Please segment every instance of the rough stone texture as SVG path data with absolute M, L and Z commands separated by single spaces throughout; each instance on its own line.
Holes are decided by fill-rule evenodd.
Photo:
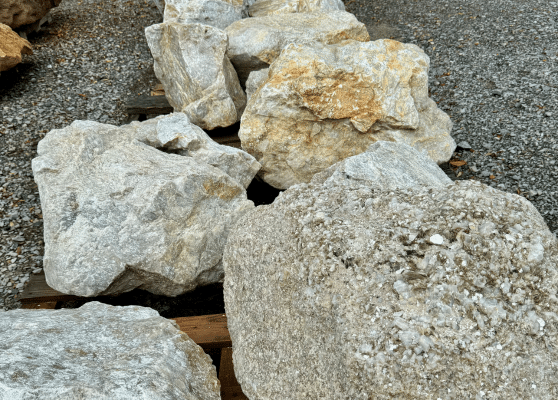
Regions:
M 441 163 L 449 160 L 455 148 L 455 143 L 450 134 L 452 124 L 449 118 L 428 96 L 428 76 L 429 58 L 418 47 L 389 40 L 380 40 L 372 42 L 349 41 L 334 45 L 288 45 L 270 67 L 268 80 L 253 96 L 242 118 L 239 135 L 244 150 L 253 155 L 262 164 L 261 177 L 272 186 L 283 189 L 300 182 L 309 182 L 313 175 L 347 157 L 361 153 L 372 143 L 382 140 L 406 143 L 422 152 L 426 151 L 435 162 Z
M 161 148 L 166 151 L 193 158 L 197 162 L 211 165 L 223 171 L 243 186 L 247 188 L 261 167 L 254 157 L 239 149 L 219 144 L 214 141 L 198 126 L 191 124 L 187 116 L 182 113 L 174 113 L 145 121 L 135 135 L 137 139 L 156 148 Z
M 383 191 L 344 179 L 343 184 L 299 184 L 282 193 L 272 205 L 259 207 L 239 221 L 224 251 L 226 312 L 234 350 L 235 372 L 245 394 L 252 399 L 486 399 L 555 399 L 558 395 L 556 379 L 558 372 L 558 297 L 558 242 L 531 203 L 519 196 L 496 190 L 473 181 L 460 181 L 443 188 L 420 188 Z
M 0 72 L 10 69 L 21 62 L 23 54 L 32 54 L 32 48 L 30 43 L 26 40 L 22 38 L 17 34 L 7 25 L 0 23 Z
M 212 26 L 220 29 L 224 29 L 234 22 L 242 18 L 242 4 L 237 2 L 214 0 L 167 0 L 164 15 L 164 22 L 192 23 L 199 23 Z
M 59 5 L 62 0 L 2 0 L 2 4 L 0 6 L 0 22 L 9 26 L 14 29 L 24 25 L 31 24 L 43 18 L 48 13 L 50 9 Z
M 0 314 L 0 399 L 12 400 L 35 399 L 49 400 L 108 399 L 161 399 L 220 400 L 220 384 L 209 356 L 185 334 L 180 331 L 174 322 L 161 317 L 155 310 L 138 306 L 124 307 L 115 307 L 96 302 L 90 302 L 78 309 L 44 310 L 15 310 Z
M 226 54 L 228 43 L 227 35 L 221 29 L 201 24 L 182 24 L 174 22 L 166 22 L 145 28 L 146 38 L 154 59 L 154 71 L 164 88 L 167 98 L 176 111 L 184 112 L 194 124 L 209 130 L 219 127 L 230 126 L 239 120 L 246 105 L 246 96 L 241 87 L 236 73 Z
M 289 13 L 296 13 L 320 11 L 333 11 L 338 10 L 345 11 L 345 7 L 342 0 L 244 0 L 245 7 L 247 7 L 249 17 L 259 17 L 278 14 Z
M 369 36 L 365 25 L 357 20 L 352 14 L 342 11 L 282 14 L 265 17 L 243 19 L 232 24 L 225 30 L 229 38 L 229 45 L 227 53 L 237 72 L 242 84 L 244 84 L 250 72 L 268 67 L 279 55 L 284 47 L 291 43 L 304 44 L 324 43 L 329 44 L 338 43 L 348 39 L 353 39 L 361 41 L 369 41 Z
M 378 141 L 370 146 L 366 151 L 358 155 L 347 158 L 335 164 L 324 171 L 317 174 L 312 178 L 312 183 L 341 184 L 345 181 L 356 181 L 369 187 L 373 187 L 385 190 L 394 190 L 398 188 L 406 188 L 428 186 L 446 186 L 452 182 L 440 167 L 426 155 L 419 152 L 408 144 L 383 141 Z
M 246 81 L 246 89 L 247 103 L 248 103 L 253 94 L 258 90 L 269 77 L 269 68 L 264 68 L 264 69 L 253 71 L 249 75 Z
M 66 128 L 49 132 L 38 146 L 38 157 L 33 160 L 32 167 L 39 190 L 44 220 L 45 253 L 43 263 L 47 283 L 57 291 L 83 296 L 123 293 L 138 287 L 154 293 L 175 296 L 205 284 L 223 280 L 222 251 L 231 227 L 242 214 L 254 207 L 241 184 L 219 169 L 203 162 L 204 157 L 211 158 L 204 149 L 199 156 L 182 156 L 157 150 L 143 129 L 156 129 L 160 140 L 168 140 L 173 127 L 179 125 L 175 117 L 157 122 L 137 123 L 120 127 L 88 121 L 76 121 Z M 178 143 L 188 141 L 182 137 Z M 232 157 L 223 153 L 224 158 Z

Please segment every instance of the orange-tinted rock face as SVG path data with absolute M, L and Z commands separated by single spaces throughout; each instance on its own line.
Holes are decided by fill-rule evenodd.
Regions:
M 32 54 L 32 48 L 30 43 L 26 40 L 22 38 L 12 30 L 9 26 L 0 23 L 0 72 L 10 69 L 21 62 L 23 54 Z
M 333 45 L 313 44 L 292 44 L 283 49 L 280 55 L 270 66 L 268 76 L 252 95 L 241 121 L 240 137 L 243 149 L 253 155 L 262 164 L 261 177 L 273 187 L 284 189 L 298 183 L 309 182 L 313 175 L 348 157 L 361 153 L 372 143 L 382 140 L 404 143 L 428 154 L 430 158 L 439 163 L 448 161 L 456 145 L 450 135 L 451 123 L 448 116 L 437 108 L 434 102 L 428 98 L 427 76 L 429 63 L 428 57 L 416 46 L 403 44 L 390 40 L 381 40 L 374 42 L 361 42 L 352 40 Z

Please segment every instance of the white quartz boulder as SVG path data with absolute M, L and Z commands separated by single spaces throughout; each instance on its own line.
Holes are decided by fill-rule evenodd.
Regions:
M 223 0 L 166 0 L 166 4 L 164 14 L 164 22 L 176 22 L 184 24 L 197 23 L 213 26 L 220 29 L 224 29 L 234 22 L 242 18 L 242 3 Z
M 258 207 L 241 219 L 230 236 L 224 254 L 225 278 L 224 291 L 229 333 L 233 342 L 235 374 L 249 399 L 529 399 L 552 400 L 558 397 L 558 242 L 532 204 L 518 195 L 502 192 L 473 181 L 460 181 L 444 186 L 417 185 L 400 190 L 391 186 L 384 190 L 364 182 L 344 179 L 295 185 L 284 192 L 271 205 Z
M 116 307 L 92 301 L 77 309 L 43 310 L 15 310 L 0 314 L 0 399 L 11 400 L 37 399 L 48 400 L 116 399 L 121 400 L 149 399 L 154 400 L 185 399 L 192 400 L 220 400 L 220 384 L 210 357 L 171 321 L 159 316 L 155 310 L 138 306 Z
M 219 127 L 227 127 L 239 121 L 246 104 L 246 96 L 241 87 L 235 70 L 226 54 L 229 39 L 224 31 L 215 27 L 198 23 L 184 24 L 172 21 L 147 27 L 145 31 L 148 44 L 154 59 L 154 72 L 163 85 L 168 100 L 174 110 L 187 114 L 192 123 L 209 130 Z
M 318 44 L 308 45 L 289 44 L 270 66 L 268 78 L 251 97 L 242 118 L 239 134 L 243 149 L 254 156 L 263 165 L 259 175 L 268 183 L 276 188 L 285 189 L 296 183 L 309 182 L 313 175 L 343 159 L 363 152 L 374 142 L 381 140 L 405 143 L 428 155 L 434 162 L 441 163 L 450 160 L 456 145 L 450 134 L 452 124 L 448 115 L 437 108 L 435 102 L 428 97 L 428 77 L 429 57 L 415 45 L 386 40 L 363 42 L 349 40 L 339 44 L 329 45 Z
M 334 11 L 330 12 L 319 12 L 275 15 L 263 17 L 242 19 L 232 24 L 225 30 L 229 38 L 228 56 L 235 68 L 243 85 L 251 72 L 268 67 L 279 55 L 284 47 L 291 43 L 311 45 L 315 43 L 334 44 L 349 39 L 361 41 L 369 41 L 370 37 L 364 24 L 358 21 L 353 14 L 343 11 Z
M 248 78 L 246 81 L 246 89 L 247 103 L 252 96 L 265 82 L 269 76 L 269 68 L 264 68 L 264 69 L 253 71 L 249 74 Z
M 205 284 L 221 281 L 223 277 L 222 252 L 230 230 L 239 217 L 255 206 L 246 197 L 247 176 L 255 174 L 258 165 L 247 156 L 241 156 L 237 150 L 219 149 L 193 128 L 188 132 L 187 118 L 176 114 L 155 120 L 118 127 L 90 121 L 76 121 L 66 128 L 50 131 L 38 145 L 38 157 L 31 163 L 39 190 L 44 218 L 45 253 L 43 262 L 47 283 L 60 292 L 82 296 L 123 293 L 139 287 L 153 293 L 175 296 Z

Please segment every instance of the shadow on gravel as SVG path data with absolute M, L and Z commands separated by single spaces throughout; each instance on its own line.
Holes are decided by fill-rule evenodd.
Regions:
M 26 82 L 28 78 L 28 74 L 34 69 L 34 64 L 27 62 L 22 62 L 13 68 L 7 71 L 2 72 L 0 76 L 0 96 L 8 95 L 10 91 L 14 89 L 18 84 Z

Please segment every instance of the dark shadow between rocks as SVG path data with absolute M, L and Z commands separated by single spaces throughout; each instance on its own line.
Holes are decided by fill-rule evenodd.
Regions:
M 268 184 L 256 175 L 247 189 L 247 196 L 249 200 L 253 201 L 256 206 L 265 205 L 271 204 L 279 194 L 283 191 L 275 188 Z

